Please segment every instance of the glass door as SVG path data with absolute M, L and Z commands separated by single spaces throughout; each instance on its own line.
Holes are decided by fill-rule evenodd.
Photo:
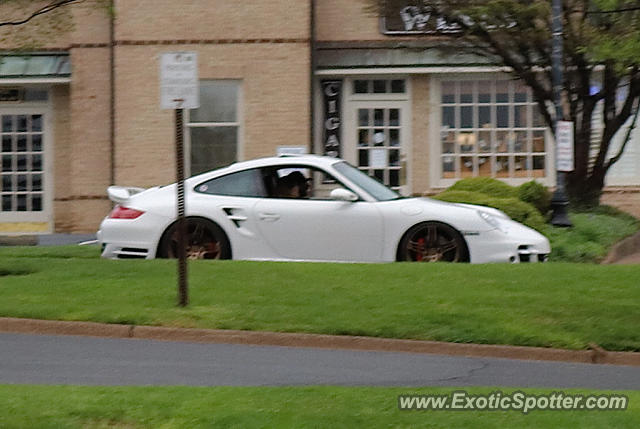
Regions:
M 350 136 L 345 157 L 362 171 L 375 178 L 391 188 L 405 195 L 409 194 L 407 179 L 407 164 L 408 158 L 406 153 L 408 126 L 407 110 L 401 102 L 372 102 L 352 102 L 352 112 Z

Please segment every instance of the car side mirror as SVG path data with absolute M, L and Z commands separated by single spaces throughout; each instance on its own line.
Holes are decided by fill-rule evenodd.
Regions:
M 353 202 L 358 200 L 358 196 L 354 193 L 346 189 L 342 188 L 338 188 L 331 191 L 330 196 L 332 200 L 342 201 Z

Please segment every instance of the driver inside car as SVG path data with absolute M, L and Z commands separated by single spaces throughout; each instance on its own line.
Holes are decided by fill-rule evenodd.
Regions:
M 294 171 L 278 179 L 278 183 L 276 193 L 278 198 L 308 198 L 308 185 L 307 178 L 299 171 Z

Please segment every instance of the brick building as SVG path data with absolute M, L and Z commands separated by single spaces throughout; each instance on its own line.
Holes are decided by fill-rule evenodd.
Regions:
M 186 164 L 192 175 L 233 161 L 271 155 L 288 149 L 337 154 L 406 194 L 424 194 L 447 186 L 463 176 L 490 175 L 514 184 L 535 178 L 551 186 L 554 182 L 552 141 L 537 112 L 527 88 L 512 79 L 500 68 L 474 58 L 438 51 L 438 38 L 410 35 L 412 22 L 398 15 L 385 20 L 365 10 L 364 0 L 244 0 L 240 3 L 221 0 L 116 0 L 111 14 L 100 0 L 88 0 L 65 8 L 73 25 L 69 31 L 41 40 L 36 51 L 15 53 L 14 49 L 26 34 L 37 33 L 41 17 L 23 26 L 0 31 L 0 112 L 2 127 L 0 233 L 45 232 L 93 232 L 111 206 L 105 195 L 109 184 L 148 186 L 167 183 L 175 180 L 174 113 L 160 108 L 159 56 L 168 51 L 194 51 L 198 53 L 201 108 L 185 112 Z M 638 143 L 636 138 L 609 177 L 610 186 L 634 186 L 640 184 Z

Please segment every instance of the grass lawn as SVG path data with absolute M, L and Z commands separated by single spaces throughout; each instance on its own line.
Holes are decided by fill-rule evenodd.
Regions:
M 640 350 L 640 312 L 637 305 L 640 300 L 640 266 L 606 266 L 559 263 L 510 265 L 426 264 L 397 263 L 389 264 L 346 264 L 219 261 L 196 261 L 189 264 L 190 306 L 185 309 L 176 307 L 176 262 L 169 260 L 133 260 L 113 261 L 99 259 L 97 247 L 18 247 L 0 248 L 0 316 L 168 326 L 357 335 L 495 344 L 505 344 L 583 349 L 592 342 L 610 350 Z
M 586 212 L 570 212 L 569 217 L 574 226 L 570 228 L 553 227 L 549 225 L 542 232 L 550 239 L 552 251 L 550 257 L 550 261 L 577 262 L 599 262 L 605 258 L 613 245 L 624 238 L 637 232 L 640 228 L 640 220 L 626 213 L 609 206 L 601 206 Z
M 399 411 L 397 396 L 401 394 L 448 394 L 455 390 L 444 388 L 371 388 L 312 387 L 263 388 L 239 387 L 195 388 L 187 387 L 104 387 L 0 385 L 0 427 L 8 429 L 19 428 L 222 428 L 350 428 L 358 427 L 497 428 L 511 427 L 526 428 L 636 428 L 640 417 L 640 392 L 614 392 L 629 396 L 629 409 L 621 411 L 582 411 L 534 410 L 525 415 L 519 411 Z M 498 388 L 471 388 L 466 390 L 474 395 L 495 392 Z M 606 392 L 570 390 L 564 394 L 600 395 Z M 553 391 L 536 389 L 523 389 L 524 392 L 539 395 Z M 507 395 L 517 390 L 510 389 L 498 389 Z

